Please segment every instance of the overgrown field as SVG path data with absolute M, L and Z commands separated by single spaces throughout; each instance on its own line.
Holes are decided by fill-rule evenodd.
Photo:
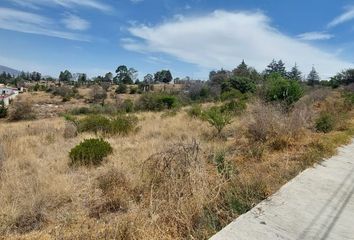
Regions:
M 4 239 L 207 239 L 238 216 L 268 197 L 300 172 L 324 158 L 335 154 L 338 146 L 348 143 L 354 134 L 353 96 L 344 95 L 342 91 L 321 88 L 309 91 L 299 100 L 283 105 L 262 100 L 258 97 L 233 96 L 233 101 L 226 95 L 223 102 L 177 107 L 173 97 L 157 95 L 144 96 L 140 103 L 147 111 L 135 111 L 128 106 L 126 113 L 89 112 L 89 108 L 70 111 L 78 116 L 68 115 L 46 119 L 0 122 L 0 236 Z

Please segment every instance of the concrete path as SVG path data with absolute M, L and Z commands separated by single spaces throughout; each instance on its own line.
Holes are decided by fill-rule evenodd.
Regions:
M 275 194 L 255 207 L 249 212 L 241 216 L 217 234 L 210 239 L 213 240 L 275 240 L 279 239 L 294 240 L 345 240 L 349 239 L 354 240 L 354 141 L 351 145 L 341 148 L 338 155 L 322 163 L 314 168 L 310 168 L 302 173 L 284 186 Z

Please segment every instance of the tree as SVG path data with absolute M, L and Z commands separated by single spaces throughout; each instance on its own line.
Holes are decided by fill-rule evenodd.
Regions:
M 41 77 L 41 74 L 39 72 L 35 72 L 35 71 L 31 73 L 30 76 L 30 80 L 35 81 L 40 81 Z
M 312 69 L 307 78 L 307 84 L 310 86 L 315 86 L 313 85 L 319 84 L 320 80 L 320 78 L 317 72 L 313 66 Z
M 286 70 L 285 65 L 282 60 L 280 60 L 277 62 L 273 59 L 272 61 L 267 67 L 265 71 L 265 75 L 268 76 L 274 73 L 278 73 L 279 74 L 283 77 L 286 77 Z
M 291 70 L 288 74 L 288 78 L 292 80 L 300 81 L 302 80 L 302 76 L 301 76 L 302 74 L 300 70 L 299 70 L 297 65 L 295 62 L 294 68 L 293 66 Z
M 105 74 L 104 81 L 107 82 L 112 82 L 113 78 L 113 74 L 110 72 L 109 72 Z
M 59 77 L 59 82 L 70 82 L 72 80 L 73 76 L 70 71 L 66 70 L 63 73 L 61 70 Z
M 143 82 L 146 84 L 153 84 L 154 80 L 154 76 L 152 74 L 148 74 L 144 76 Z
M 250 74 L 249 69 L 247 65 L 244 60 L 243 60 L 240 65 L 236 66 L 238 67 L 236 68 L 232 71 L 232 73 L 234 76 L 243 77 L 249 77 Z
M 254 92 L 256 91 L 256 86 L 254 82 L 249 78 L 245 77 L 233 77 L 229 80 L 232 88 L 239 90 L 241 93 Z
M 87 75 L 84 73 L 80 74 L 78 76 L 78 82 L 81 83 L 86 83 L 87 81 Z
M 211 71 L 209 75 L 209 80 L 212 85 L 220 85 L 225 81 L 231 76 L 231 74 L 230 72 L 223 69 L 216 71 Z
M 156 82 L 170 83 L 171 82 L 173 78 L 171 72 L 168 70 L 161 70 L 163 71 L 156 72 L 154 76 L 155 83 Z
M 137 76 L 137 70 L 133 69 L 135 68 L 129 68 L 128 70 L 127 66 L 123 65 L 120 65 L 116 70 L 117 75 L 114 80 L 116 84 L 122 83 L 123 84 L 133 84 Z
M 354 69 L 349 69 L 342 71 L 343 72 L 336 74 L 333 78 L 332 76 L 331 80 L 337 87 L 342 84 L 347 85 L 354 83 Z
M 303 89 L 299 82 L 295 81 L 293 81 L 283 78 L 280 74 L 276 73 L 274 73 L 268 77 L 267 82 L 265 86 L 265 92 L 266 100 L 269 101 L 280 101 L 284 103 L 288 107 L 289 107 L 303 96 Z

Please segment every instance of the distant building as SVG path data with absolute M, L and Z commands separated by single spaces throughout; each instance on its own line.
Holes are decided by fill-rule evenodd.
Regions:
M 0 84 L 0 102 L 3 102 L 5 106 L 8 106 L 10 104 L 11 100 L 15 99 L 21 91 L 21 89 L 9 87 L 2 84 Z

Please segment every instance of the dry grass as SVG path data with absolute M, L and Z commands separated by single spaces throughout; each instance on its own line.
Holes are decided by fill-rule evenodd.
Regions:
M 347 143 L 354 133 L 353 129 L 354 123 L 350 121 L 348 126 L 328 134 L 315 133 L 307 126 L 315 114 L 323 108 L 329 108 L 330 103 L 339 96 L 333 95 L 331 100 L 311 100 L 313 105 L 300 104 L 290 113 L 285 113 L 273 106 L 265 106 L 259 103 L 249 106 L 248 113 L 236 119 L 224 130 L 228 141 L 212 138 L 213 130 L 207 123 L 190 117 L 182 111 L 171 117 L 161 117 L 162 113 L 138 113 L 141 130 L 129 136 L 110 136 L 107 140 L 114 149 L 113 154 L 108 157 L 106 163 L 98 167 L 88 167 L 70 168 L 68 154 L 70 149 L 86 138 L 95 137 L 91 133 L 71 134 L 75 129 L 69 129 L 64 119 L 56 118 L 12 123 L 6 122 L 0 124 L 0 161 L 2 168 L 0 175 L 0 238 L 9 239 L 206 239 L 240 214 L 244 212 L 274 192 L 295 175 L 321 158 L 335 153 L 335 149 L 338 145 Z M 283 139 L 286 143 L 279 142 L 275 144 L 274 139 Z

